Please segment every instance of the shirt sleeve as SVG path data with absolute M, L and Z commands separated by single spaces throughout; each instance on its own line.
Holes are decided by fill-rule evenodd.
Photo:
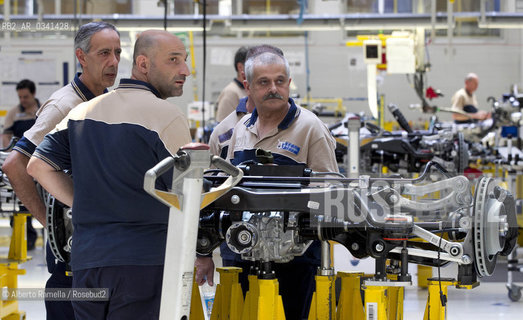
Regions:
M 191 142 L 192 141 L 189 128 L 187 119 L 184 116 L 180 115 L 173 120 L 163 131 L 160 136 L 161 141 L 162 140 L 165 147 L 171 155 L 175 155 L 179 150 L 183 146 Z
M 319 172 L 339 172 L 338 167 L 336 160 L 335 149 L 336 144 L 334 139 L 326 127 L 325 128 L 321 127 L 323 128 L 319 128 L 317 133 L 318 137 L 313 141 L 309 147 L 308 152 L 307 166 L 314 171 Z
M 64 129 L 47 134 L 41 144 L 36 149 L 32 155 L 44 161 L 53 167 L 56 171 L 71 170 L 71 161 L 69 143 L 68 129 Z
M 452 102 L 452 108 L 450 109 L 457 111 L 463 111 L 464 105 L 464 96 L 458 93 L 453 97 Z
M 218 127 L 215 127 L 215 128 L 211 134 L 209 141 L 209 145 L 211 154 L 215 155 L 220 156 L 221 152 L 221 148 L 218 139 L 218 135 L 216 129 Z
M 35 145 L 25 137 L 22 137 L 16 144 L 13 149 L 14 150 L 23 154 L 29 158 L 31 157 L 34 152 L 36 148 L 36 145 Z
M 25 137 L 35 145 L 39 145 L 43 140 L 46 134 L 50 132 L 66 115 L 61 112 L 55 104 L 48 104 L 43 106 L 39 113 L 35 123 L 31 128 L 24 133 L 24 137 Z
M 233 92 L 226 92 L 223 96 L 218 102 L 216 119 L 221 122 L 222 121 L 230 114 L 234 111 L 235 111 L 237 106 L 238 106 L 239 100 L 239 99 L 238 95 Z

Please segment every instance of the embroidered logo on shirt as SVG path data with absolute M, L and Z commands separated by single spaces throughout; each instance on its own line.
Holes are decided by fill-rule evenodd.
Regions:
M 301 148 L 289 142 L 281 141 L 279 141 L 277 147 L 279 149 L 285 150 L 290 152 L 296 155 L 299 153 L 300 149 Z
M 222 143 L 231 139 L 233 132 L 234 128 L 231 128 L 226 132 L 218 136 L 219 142 Z

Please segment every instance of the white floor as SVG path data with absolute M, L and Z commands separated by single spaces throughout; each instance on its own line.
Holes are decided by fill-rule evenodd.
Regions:
M 483 283 L 478 287 L 472 290 L 460 290 L 453 288 L 449 288 L 447 319 L 472 319 L 476 320 L 509 319 L 523 319 L 523 299 L 517 302 L 512 302 L 508 299 L 505 284 L 501 283 Z M 42 248 L 37 248 L 29 253 L 34 256 L 32 260 L 22 265 L 27 271 L 26 275 L 19 276 L 19 288 L 43 288 L 48 276 L 43 255 L 44 252 Z M 413 319 L 423 319 L 423 315 L 425 307 L 427 295 L 427 291 L 418 289 L 413 286 L 406 289 L 404 308 L 404 319 L 408 320 Z M 20 301 L 20 309 L 26 312 L 27 320 L 41 320 L 45 319 L 45 309 L 43 301 Z M 7 248 L 0 248 L 0 254 L 6 254 Z
M 471 290 L 459 290 L 449 286 L 447 316 L 448 320 L 454 319 L 458 320 L 469 319 L 479 320 L 506 319 L 523 319 L 523 298 L 517 302 L 510 302 L 504 282 L 484 282 L 478 287 Z M 26 274 L 19 276 L 19 288 L 44 288 L 49 275 L 45 263 L 44 250 L 41 246 L 27 253 L 32 256 L 31 260 L 19 266 L 26 270 Z M 427 291 L 419 289 L 415 286 L 405 288 L 404 319 L 408 320 L 415 319 L 423 319 L 427 296 Z M 348 252 L 341 250 L 335 246 L 335 266 L 337 270 L 343 270 L 347 271 L 354 270 L 369 272 L 373 267 L 372 259 L 361 260 L 356 264 L 348 258 Z M 41 299 L 36 301 L 19 301 L 19 309 L 25 311 L 27 320 L 46 320 L 44 303 Z M 0 236 L 10 232 L 6 218 L 0 220 Z M 454 273 L 451 268 L 443 268 L 441 277 L 447 277 Z M 7 256 L 8 247 L 0 247 L 0 256 Z M 409 268 L 413 276 L 414 284 L 416 281 L 415 266 Z M 218 267 L 220 260 L 216 254 L 215 261 Z M 214 281 L 219 281 L 217 272 Z M 37 223 L 33 224 L 37 227 Z

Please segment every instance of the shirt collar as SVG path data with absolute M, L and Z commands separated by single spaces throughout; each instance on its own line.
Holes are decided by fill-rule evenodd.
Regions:
M 142 81 L 134 79 L 121 79 L 119 85 L 116 89 L 126 88 L 130 88 L 139 89 L 143 90 L 150 91 L 157 97 L 160 99 L 162 99 L 160 94 L 156 88 L 155 88 L 149 83 Z
M 247 110 L 246 105 L 248 98 L 249 97 L 244 97 L 239 100 L 239 103 L 236 109 L 236 112 L 237 114 L 242 113 L 248 113 Z
M 238 86 L 242 89 L 245 89 L 243 83 L 236 78 L 233 79 Z
M 87 101 L 90 100 L 96 96 L 88 89 L 88 88 L 80 79 L 80 75 L 83 73 L 77 73 L 71 84 L 73 88 L 77 94 L 83 101 Z M 104 89 L 104 93 L 106 93 L 108 89 Z
M 25 112 L 25 108 L 20 104 L 19 103 L 18 107 L 21 113 Z M 41 105 L 38 99 L 36 97 L 35 100 L 37 104 L 37 109 L 39 109 Z
M 289 98 L 288 101 L 290 105 L 290 107 L 286 115 L 283 120 L 282 120 L 278 126 L 278 129 L 283 130 L 287 129 L 292 123 L 297 116 L 298 116 L 300 112 L 292 98 Z M 246 123 L 245 123 L 247 127 L 251 127 L 252 126 L 256 123 L 258 116 L 257 109 L 255 108 L 251 116 L 247 121 Z

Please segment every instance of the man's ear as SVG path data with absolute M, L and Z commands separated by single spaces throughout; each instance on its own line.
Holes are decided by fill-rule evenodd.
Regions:
M 87 64 L 86 60 L 85 59 L 85 53 L 82 49 L 78 48 L 75 50 L 75 54 L 83 69 Z
M 246 91 L 248 94 L 250 91 L 250 85 L 249 83 L 245 78 L 244 76 L 243 84 Z
M 236 68 L 240 73 L 243 72 L 244 68 L 244 64 L 240 62 L 239 62 L 236 64 Z
M 136 59 L 136 65 L 138 69 L 141 73 L 146 74 L 148 73 L 150 67 L 150 63 L 148 58 L 144 55 L 138 55 Z

